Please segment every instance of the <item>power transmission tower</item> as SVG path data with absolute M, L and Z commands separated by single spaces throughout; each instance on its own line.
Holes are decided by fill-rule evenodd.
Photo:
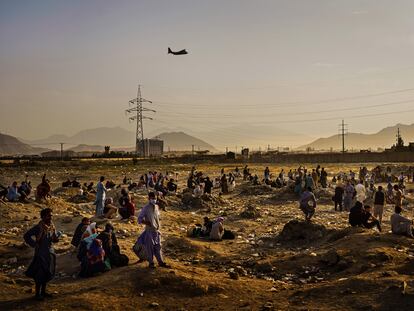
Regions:
M 143 103 L 151 103 L 153 102 L 142 98 L 141 93 L 141 85 L 138 85 L 137 97 L 129 101 L 129 104 L 134 107 L 126 110 L 126 113 L 131 114 L 137 113 L 129 118 L 129 120 L 132 121 L 136 120 L 137 124 L 136 133 L 136 155 L 142 157 L 146 157 L 145 151 L 145 147 L 143 127 L 143 119 L 153 120 L 153 118 L 149 117 L 143 115 L 144 112 L 156 112 L 155 110 L 143 107 Z
M 341 136 L 342 142 L 342 153 L 345 153 L 345 137 L 348 133 L 348 129 L 347 127 L 348 125 L 344 123 L 344 121 L 343 119 L 341 124 L 339 124 L 339 135 Z

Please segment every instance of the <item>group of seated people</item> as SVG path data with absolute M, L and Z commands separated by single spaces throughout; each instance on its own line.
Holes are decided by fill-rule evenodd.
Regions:
M 115 233 L 114 228 L 111 223 L 107 223 L 104 230 L 101 233 L 96 223 L 91 223 L 89 218 L 85 217 L 76 228 L 72 240 L 71 244 L 77 248 L 77 257 L 81 265 L 79 276 L 84 277 L 89 277 L 98 273 L 102 273 L 110 270 L 111 268 L 116 267 L 126 266 L 129 261 L 128 257 L 120 252 L 120 250 Z
M 215 241 L 220 241 L 223 239 L 234 239 L 235 237 L 233 232 L 224 228 L 224 217 L 218 217 L 215 221 L 210 220 L 210 218 L 206 216 L 203 220 L 204 220 L 203 225 L 197 224 L 193 227 L 189 228 L 187 235 L 191 237 L 206 238 Z
M 113 198 L 109 197 L 105 199 L 104 206 L 104 215 L 103 213 L 104 218 L 111 219 L 115 217 L 118 212 L 122 219 L 128 219 L 135 215 L 135 205 L 131 196 L 126 188 L 121 188 L 121 196 L 118 201 L 119 209 L 114 203 Z
M 361 226 L 370 229 L 375 227 L 381 232 L 382 230 L 380 221 L 374 217 L 371 213 L 371 205 L 363 205 L 361 202 L 357 201 L 350 211 L 349 216 L 349 224 L 354 227 L 357 226 Z M 397 205 L 395 207 L 394 213 L 391 217 L 391 230 L 393 234 L 404 235 L 409 237 L 414 238 L 413 233 L 413 221 L 401 215 L 402 210 L 401 206 Z
M 31 182 L 26 180 L 22 182 L 20 186 L 18 186 L 18 184 L 15 180 L 12 184 L 12 185 L 6 188 L 6 187 L 0 185 L 0 199 L 4 201 L 6 199 L 10 202 L 26 202 L 32 190 Z
M 74 180 L 72 181 L 68 178 L 67 180 L 62 183 L 62 187 L 66 188 L 70 187 L 77 188 L 81 188 L 81 183 L 76 180 L 76 178 L 72 179 Z

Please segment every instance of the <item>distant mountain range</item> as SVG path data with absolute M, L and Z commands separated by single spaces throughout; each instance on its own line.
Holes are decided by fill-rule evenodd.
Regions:
M 208 150 L 211 152 L 217 152 L 214 146 L 211 145 L 202 140 L 195 137 L 187 134 L 183 132 L 170 132 L 166 133 L 161 133 L 155 137 L 164 141 L 164 150 L 167 151 L 169 150 L 174 151 L 185 151 L 192 150 L 194 145 L 194 150 Z
M 397 131 L 399 127 L 402 138 L 406 143 L 414 141 L 414 124 L 409 125 L 397 124 L 397 125 L 385 128 L 378 132 L 373 134 L 353 133 L 349 133 L 345 138 L 345 143 L 346 149 L 371 149 L 375 150 L 378 148 L 388 148 L 395 144 Z M 304 150 L 308 148 L 312 148 L 316 150 L 330 150 L 331 148 L 334 150 L 342 150 L 342 141 L 340 135 L 333 135 L 326 138 L 320 138 L 308 144 L 299 147 L 296 149 Z
M 135 133 L 119 127 L 104 127 L 100 128 L 83 130 L 73 136 L 57 135 L 50 136 L 44 139 L 34 140 L 29 140 L 21 139 L 27 144 L 50 146 L 51 149 L 59 149 L 59 143 L 65 143 L 64 149 L 79 152 L 84 151 L 103 152 L 105 145 L 109 145 L 112 150 L 120 150 L 131 151 L 135 150 L 134 142 L 135 140 Z M 165 151 L 188 151 L 192 150 L 192 144 L 196 150 L 208 150 L 212 152 L 217 152 L 216 148 L 210 144 L 198 138 L 182 132 L 164 132 L 154 131 L 149 133 L 149 137 L 162 139 L 164 142 L 164 147 Z M 70 145 L 76 145 L 73 147 Z
M 20 141 L 20 140 L 12 136 L 0 133 L 0 155 L 6 156 L 9 155 L 36 155 L 46 151 L 48 151 L 48 149 L 44 148 L 39 148 L 33 147 Z

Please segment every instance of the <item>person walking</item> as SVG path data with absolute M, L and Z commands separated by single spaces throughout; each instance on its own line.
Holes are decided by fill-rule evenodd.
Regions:
M 103 183 L 106 177 L 102 176 L 101 175 L 100 180 L 97 185 L 96 200 L 95 199 L 96 211 L 96 216 L 103 216 L 104 212 L 104 207 L 106 196 L 107 189 Z

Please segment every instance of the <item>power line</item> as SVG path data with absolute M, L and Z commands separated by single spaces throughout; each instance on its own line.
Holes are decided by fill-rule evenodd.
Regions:
M 131 114 L 136 112 L 136 114 L 129 118 L 130 122 L 136 120 L 137 124 L 136 133 L 136 154 L 142 157 L 145 157 L 145 147 L 143 127 L 143 119 L 153 120 L 153 118 L 149 117 L 143 115 L 143 112 L 157 112 L 154 110 L 143 107 L 143 103 L 151 103 L 153 102 L 142 98 L 141 93 L 141 85 L 138 85 L 137 97 L 129 101 L 129 104 L 134 106 L 132 107 L 134 108 L 126 109 L 126 113 Z

